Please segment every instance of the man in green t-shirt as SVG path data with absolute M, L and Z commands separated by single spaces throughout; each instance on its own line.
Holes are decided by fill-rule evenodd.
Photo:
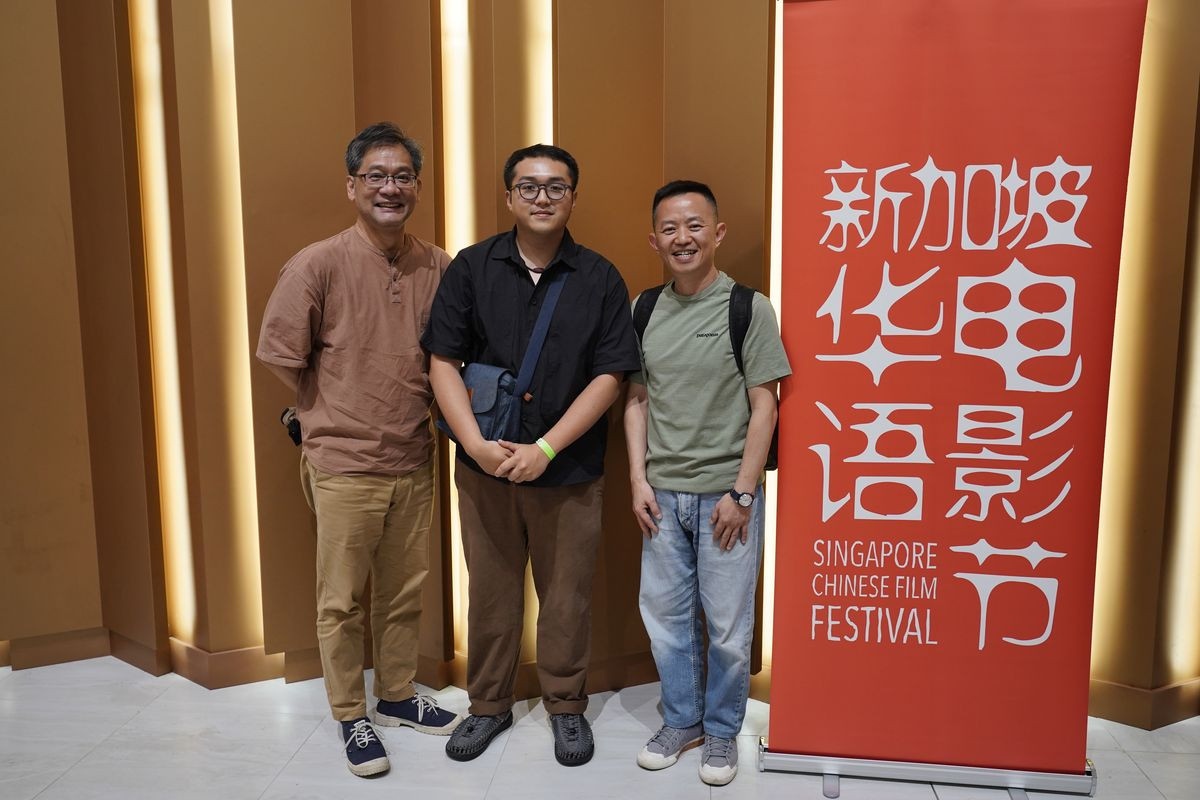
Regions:
M 695 181 L 672 181 L 656 192 L 652 207 L 651 244 L 673 279 L 661 290 L 641 337 L 642 371 L 632 376 L 625 417 L 634 513 L 644 534 L 639 604 L 661 680 L 664 725 L 638 754 L 638 765 L 651 770 L 672 766 L 684 749 L 704 741 L 699 776 L 708 784 L 725 785 L 737 772 L 737 738 L 746 708 L 754 618 L 754 598 L 763 543 L 762 475 L 777 417 L 776 382 L 791 373 L 770 302 L 755 292 L 738 368 L 730 331 L 730 301 L 735 282 L 715 267 L 715 252 L 726 234 L 711 188 Z M 701 607 L 707 622 L 709 643 L 705 670 L 699 614 Z

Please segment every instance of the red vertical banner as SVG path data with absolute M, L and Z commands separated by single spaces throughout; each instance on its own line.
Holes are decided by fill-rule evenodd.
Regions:
M 783 336 L 794 371 L 783 400 L 770 749 L 775 752 L 1067 773 L 1084 771 L 1091 623 L 1102 458 L 1119 257 L 1135 95 L 1145 14 L 1145 0 L 976 0 L 972 2 L 827 0 L 784 3 Z

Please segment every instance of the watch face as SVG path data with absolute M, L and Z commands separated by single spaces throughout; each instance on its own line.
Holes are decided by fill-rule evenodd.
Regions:
M 738 504 L 743 507 L 750 507 L 753 502 L 753 495 L 749 493 L 744 493 L 739 496 L 737 500 Z

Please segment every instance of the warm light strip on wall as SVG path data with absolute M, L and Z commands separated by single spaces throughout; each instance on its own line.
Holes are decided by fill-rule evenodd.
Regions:
M 443 159 L 446 248 L 452 255 L 462 248 L 474 243 L 476 238 L 475 195 L 475 171 L 472 100 L 473 89 L 468 0 L 441 0 L 441 36 L 443 132 Z
M 523 145 L 537 143 L 554 143 L 554 90 L 553 13 L 552 0 L 521 0 L 519 41 L 523 43 L 522 52 L 525 71 L 523 78 L 524 101 L 526 112 Z M 541 611 L 530 564 L 525 569 L 525 599 L 521 653 L 521 662 L 536 661 L 537 619 Z
M 1200 624 L 1197 620 L 1197 612 L 1200 608 L 1200 494 L 1194 488 L 1200 486 L 1200 314 L 1200 272 L 1195 272 L 1200 265 L 1193 254 L 1191 293 L 1184 303 L 1189 303 L 1193 313 L 1183 319 L 1183 346 L 1188 349 L 1188 362 L 1182 362 L 1178 378 L 1183 384 L 1178 396 L 1176 442 L 1178 456 L 1175 464 L 1173 513 L 1169 515 L 1175 539 L 1173 557 L 1166 562 L 1164 585 L 1166 592 L 1166 652 L 1167 682 L 1174 683 L 1200 677 Z M 1192 225 L 1200 225 L 1200 207 L 1194 207 Z
M 1189 295 L 1184 298 L 1178 366 L 1176 403 L 1175 458 L 1171 505 L 1167 518 L 1172 526 L 1173 550 L 1166 566 L 1164 579 L 1166 615 L 1165 639 L 1166 681 L 1175 683 L 1200 677 L 1200 557 L 1200 476 L 1200 253 L 1190 247 L 1186 253 L 1191 260 L 1184 268 L 1190 271 Z M 1200 40 L 1200 28 L 1195 24 L 1198 16 L 1194 6 L 1175 20 L 1162 20 L 1185 38 L 1182 49 L 1195 53 Z M 1200 187 L 1192 183 L 1190 228 L 1193 238 L 1200 229 Z M 1191 126 L 1191 137 L 1194 142 L 1200 133 L 1200 123 Z M 1200 173 L 1200 163 L 1192 162 L 1193 181 Z M 1148 9 L 1149 13 L 1157 12 L 1161 6 L 1156 2 Z M 1182 93 L 1177 100 L 1182 106 L 1188 94 Z M 1177 76 L 1183 66 L 1174 61 Z M 1195 75 L 1196 61 L 1192 60 L 1191 75 Z
M 1165 269 L 1152 263 L 1162 257 L 1159 243 L 1164 236 L 1186 236 L 1186 227 L 1164 227 L 1159 198 L 1164 182 L 1164 148 L 1177 152 L 1192 150 L 1195 132 L 1195 83 L 1188 92 L 1177 78 L 1182 54 L 1193 50 L 1192 6 L 1167 0 L 1151 0 L 1148 7 L 1137 89 L 1122 240 L 1102 478 L 1091 657 L 1092 673 L 1099 676 L 1130 675 L 1137 671 L 1127 667 L 1132 598 L 1144 579 L 1131 574 L 1125 556 L 1144 535 L 1147 514 L 1142 508 L 1144 478 L 1135 467 L 1144 463 L 1138 420 L 1151 406 L 1152 390 L 1130 374 L 1154 347 L 1150 317 L 1159 312 Z M 1180 639 L 1170 639 L 1177 631 L 1163 629 L 1156 635 L 1166 648 L 1168 665 L 1184 664 L 1186 654 L 1200 652 L 1200 628 L 1195 621 L 1195 607 L 1179 607 L 1195 590 L 1195 573 L 1189 579 L 1173 583 L 1174 591 L 1162 595 L 1157 620 L 1167 613 L 1178 622 Z M 1187 520 L 1194 506 L 1186 488 L 1179 489 L 1177 526 Z M 1163 543 L 1164 553 L 1177 560 L 1186 557 L 1184 551 L 1172 554 L 1169 539 Z M 1178 477 L 1196 473 L 1183 464 Z M 1189 128 L 1184 136 L 1177 127 L 1186 119 Z M 1168 564 L 1161 577 L 1170 580 L 1172 570 Z M 1164 592 L 1173 584 L 1161 584 L 1154 588 Z M 1147 667 L 1142 680 L 1152 681 Z M 1179 107 L 1194 109 L 1179 115 Z
M 474 153 L 472 98 L 473 89 L 468 0 L 441 0 L 440 6 L 443 130 L 444 219 L 446 235 L 445 247 L 452 255 L 476 239 Z M 452 618 L 455 651 L 466 652 L 467 589 L 454 473 L 456 466 L 455 445 L 451 442 L 449 460 Z
M 129 0 L 141 206 L 149 313 L 157 453 L 165 565 L 169 634 L 189 643 L 193 641 L 196 621 L 195 591 L 189 511 L 186 482 L 174 296 L 174 290 L 159 29 L 156 0 Z
M 527 69 L 525 77 L 525 89 L 527 106 L 526 131 L 526 143 L 554 143 L 553 46 L 553 0 L 522 0 L 524 7 L 523 19 L 526 27 L 523 32 L 527 43 L 525 48 Z
M 232 0 L 209 0 L 209 12 L 213 94 L 209 120 L 214 156 L 219 260 L 206 268 L 219 271 L 224 339 L 219 343 L 225 378 L 228 429 L 224 432 L 230 459 L 229 489 L 235 526 L 233 539 L 237 560 L 237 579 L 245 629 L 262 641 L 263 625 L 252 402 L 250 384 L 249 343 L 242 216 Z
M 769 298 L 774 308 L 777 319 L 782 321 L 782 298 L 781 287 L 782 265 L 782 191 L 783 151 L 782 147 L 783 107 L 782 74 L 783 46 L 783 33 L 782 4 L 777 2 L 774 29 L 774 52 L 772 80 L 773 101 L 771 175 L 769 266 Z M 766 472 L 765 537 L 763 580 L 763 611 L 762 656 L 764 664 L 772 664 L 775 573 L 776 569 L 775 550 L 777 527 L 777 472 Z
M 1167 682 L 1175 683 L 1200 677 L 1200 623 L 1196 620 L 1200 607 L 1200 493 L 1195 490 L 1200 484 L 1200 252 L 1189 252 L 1191 260 L 1187 267 L 1191 272 L 1188 296 L 1184 298 L 1176 404 L 1175 458 L 1171 505 L 1167 518 L 1172 526 L 1173 544 L 1172 557 L 1166 562 L 1164 581 L 1166 608 L 1165 625 Z M 1200 232 L 1200 197 L 1193 183 L 1190 229 Z M 1193 175 L 1200 175 L 1200 164 L 1193 162 Z

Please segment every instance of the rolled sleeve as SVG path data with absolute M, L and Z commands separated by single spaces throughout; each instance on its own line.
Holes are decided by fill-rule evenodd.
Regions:
M 773 307 L 765 296 L 760 293 L 756 293 L 753 300 L 752 318 L 743 347 L 743 357 L 745 365 L 745 380 L 747 387 L 754 387 L 789 376 L 792 371 L 782 343 Z
M 612 373 L 626 375 L 641 370 L 640 351 L 633 325 L 629 296 L 626 284 L 614 266 L 608 264 L 607 286 L 603 305 L 600 332 L 592 361 L 591 377 Z
M 443 276 L 431 307 L 429 323 L 421 339 L 421 346 L 431 354 L 466 362 L 472 360 L 475 338 L 472 332 L 473 324 L 474 294 L 467 261 L 460 256 L 451 261 Z
M 285 367 L 302 369 L 308 367 L 314 337 L 320 328 L 322 316 L 322 295 L 311 278 L 293 259 L 282 271 L 265 309 L 256 355 L 261 362 Z

